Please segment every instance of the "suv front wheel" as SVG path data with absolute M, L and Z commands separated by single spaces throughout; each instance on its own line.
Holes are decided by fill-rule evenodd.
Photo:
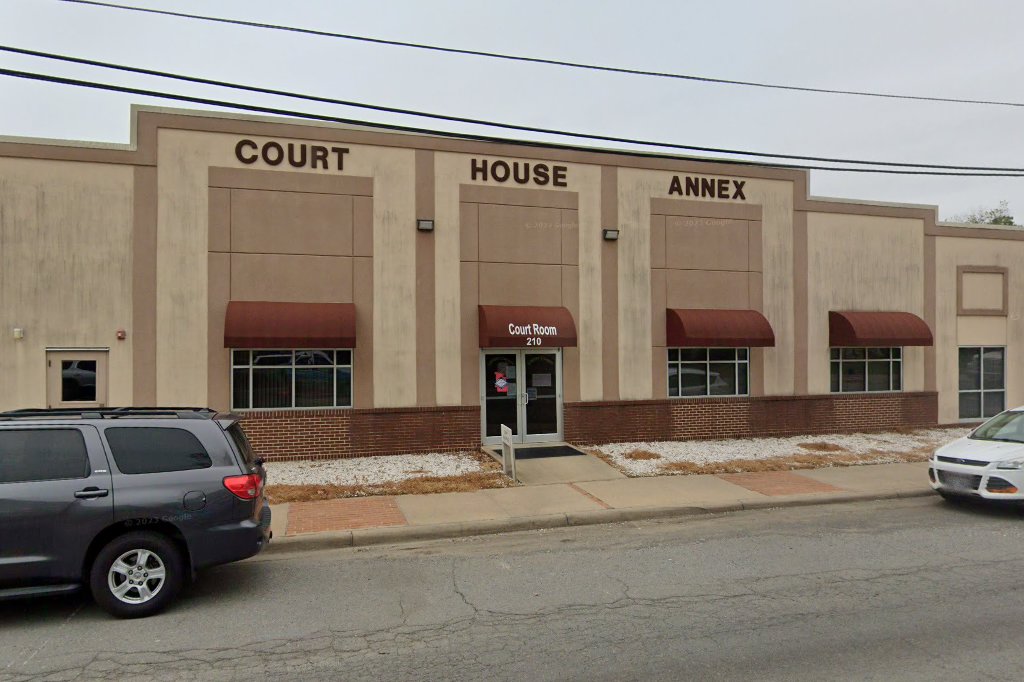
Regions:
M 182 586 L 183 578 L 183 564 L 180 552 L 172 541 L 161 534 L 145 532 L 124 534 L 112 540 L 99 552 L 90 570 L 90 587 L 94 598 L 100 607 L 115 616 L 125 618 L 149 616 L 163 609 L 173 600 Z

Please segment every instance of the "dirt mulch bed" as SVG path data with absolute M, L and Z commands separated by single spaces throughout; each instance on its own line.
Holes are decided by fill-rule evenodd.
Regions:
M 856 454 L 846 453 L 842 448 L 826 443 L 821 443 L 822 447 L 820 451 L 832 453 L 824 455 L 814 455 L 806 454 L 757 460 L 739 459 L 703 464 L 682 461 L 668 462 L 661 467 L 661 475 L 691 475 L 799 470 L 887 463 L 923 462 L 929 460 L 932 450 L 926 450 L 897 454 L 881 452 L 866 454 Z M 643 460 L 661 459 L 660 454 L 638 449 L 623 456 L 628 459 Z M 620 470 L 613 458 L 598 452 L 590 451 L 594 455 Z M 801 444 L 806 447 L 815 444 Z M 813 450 L 818 448 L 808 447 Z
M 500 464 L 483 452 L 474 453 L 480 462 L 484 471 L 448 477 L 424 476 L 374 484 L 339 485 L 323 484 L 288 485 L 268 485 L 265 491 L 270 504 L 276 504 L 383 495 L 429 494 L 455 492 L 467 492 L 485 489 L 512 487 L 514 482 L 502 473 Z

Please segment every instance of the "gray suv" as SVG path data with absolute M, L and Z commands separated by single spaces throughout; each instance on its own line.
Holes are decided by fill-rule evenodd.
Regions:
M 0 413 L 0 599 L 74 591 L 87 584 L 98 605 L 118 617 L 148 616 L 164 608 L 199 568 L 245 559 L 259 552 L 270 538 L 270 509 L 263 493 L 266 477 L 261 461 L 254 456 L 235 415 L 217 413 L 207 408 L 119 408 L 71 410 L 24 410 Z

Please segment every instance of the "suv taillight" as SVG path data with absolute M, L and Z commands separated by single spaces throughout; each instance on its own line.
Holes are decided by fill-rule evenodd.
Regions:
M 263 481 L 259 474 L 250 474 L 246 475 L 231 476 L 223 478 L 223 485 L 233 494 L 240 499 L 245 500 L 252 500 L 259 496 L 262 491 Z

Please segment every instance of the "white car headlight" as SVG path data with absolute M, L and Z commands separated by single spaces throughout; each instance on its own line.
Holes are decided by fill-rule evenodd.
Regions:
M 1019 470 L 1024 469 L 1024 458 L 1017 459 L 998 462 L 996 466 L 997 470 Z

